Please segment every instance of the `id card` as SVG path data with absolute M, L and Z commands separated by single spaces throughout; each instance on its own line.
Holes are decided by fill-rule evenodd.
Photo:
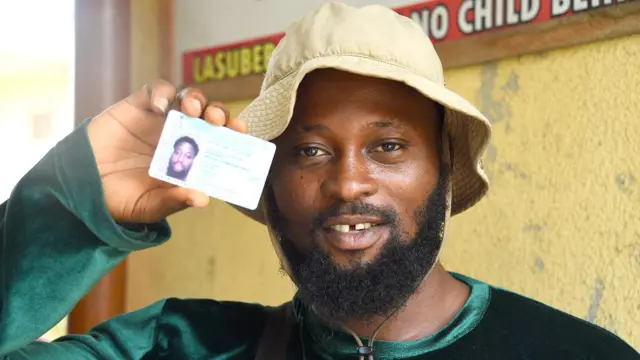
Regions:
M 201 119 L 189 117 L 172 109 L 168 115 L 155 153 L 150 166 L 149 176 L 182 187 L 195 189 L 220 200 L 252 210 L 257 208 L 276 149 L 275 144 L 225 127 L 212 125 Z

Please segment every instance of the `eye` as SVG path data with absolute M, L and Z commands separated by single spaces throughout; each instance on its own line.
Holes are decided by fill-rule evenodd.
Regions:
M 305 147 L 298 150 L 298 154 L 301 155 L 309 157 L 315 157 L 322 156 L 327 154 L 327 152 L 317 147 L 313 146 L 307 146 L 309 147 Z
M 391 152 L 400 150 L 403 146 L 403 145 L 393 142 L 386 142 L 378 146 L 373 149 L 373 152 Z

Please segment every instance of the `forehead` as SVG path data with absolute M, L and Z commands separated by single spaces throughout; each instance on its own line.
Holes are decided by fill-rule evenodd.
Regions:
M 333 69 L 316 70 L 305 76 L 298 90 L 292 125 L 299 127 L 322 123 L 336 118 L 341 119 L 337 125 L 347 125 L 352 122 L 346 119 L 372 120 L 382 126 L 430 126 L 439 121 L 439 106 L 412 88 L 402 83 L 391 80 L 364 76 Z
M 176 146 L 176 150 L 179 149 L 183 151 L 192 151 L 193 149 L 193 147 L 189 142 L 185 141 L 180 141 Z

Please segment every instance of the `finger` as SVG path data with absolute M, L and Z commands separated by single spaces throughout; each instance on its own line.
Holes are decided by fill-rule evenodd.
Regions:
M 246 134 L 248 131 L 248 125 L 243 121 L 238 118 L 236 118 L 228 121 L 226 125 L 229 128 L 239 132 L 242 133 Z
M 223 109 L 214 105 L 209 104 L 205 110 L 203 117 L 204 120 L 213 125 L 222 126 L 226 124 L 228 117 Z
M 150 108 L 155 112 L 159 112 L 160 114 L 164 114 L 168 111 L 169 105 L 173 102 L 176 97 L 176 88 L 171 84 L 163 80 L 160 80 L 155 83 L 151 89 L 150 98 Z
M 164 80 L 158 80 L 153 83 L 144 85 L 143 87 L 133 93 L 125 99 L 125 103 L 135 107 L 141 110 L 150 111 L 158 113 L 162 113 L 166 112 L 169 103 L 174 101 L 176 94 L 176 89 L 172 84 Z
M 186 88 L 180 92 L 178 96 L 179 100 L 179 110 L 187 116 L 199 118 L 202 114 L 206 104 L 206 97 L 204 93 L 201 89 L 193 88 Z
M 229 110 L 225 104 L 218 102 L 209 102 L 206 107 L 205 113 L 204 120 L 212 124 L 217 125 L 225 125 L 230 118 L 230 114 Z

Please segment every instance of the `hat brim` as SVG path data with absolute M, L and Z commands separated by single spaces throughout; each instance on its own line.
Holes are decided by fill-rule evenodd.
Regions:
M 331 68 L 365 76 L 382 78 L 401 82 L 413 88 L 428 98 L 444 106 L 445 110 L 445 129 L 449 136 L 452 160 L 451 182 L 452 192 L 451 216 L 462 212 L 475 204 L 487 193 L 489 185 L 488 179 L 482 168 L 481 156 L 490 141 L 491 133 L 491 125 L 487 118 L 474 106 L 462 97 L 444 86 L 399 65 L 359 55 L 333 55 L 314 58 L 304 63 L 296 70 L 263 91 L 240 115 L 240 119 L 248 123 L 248 134 L 270 141 L 282 134 L 288 125 L 292 116 L 299 85 L 307 74 L 317 69 Z M 262 204 L 254 211 L 234 207 L 244 214 L 261 223 L 265 224 L 266 219 Z

